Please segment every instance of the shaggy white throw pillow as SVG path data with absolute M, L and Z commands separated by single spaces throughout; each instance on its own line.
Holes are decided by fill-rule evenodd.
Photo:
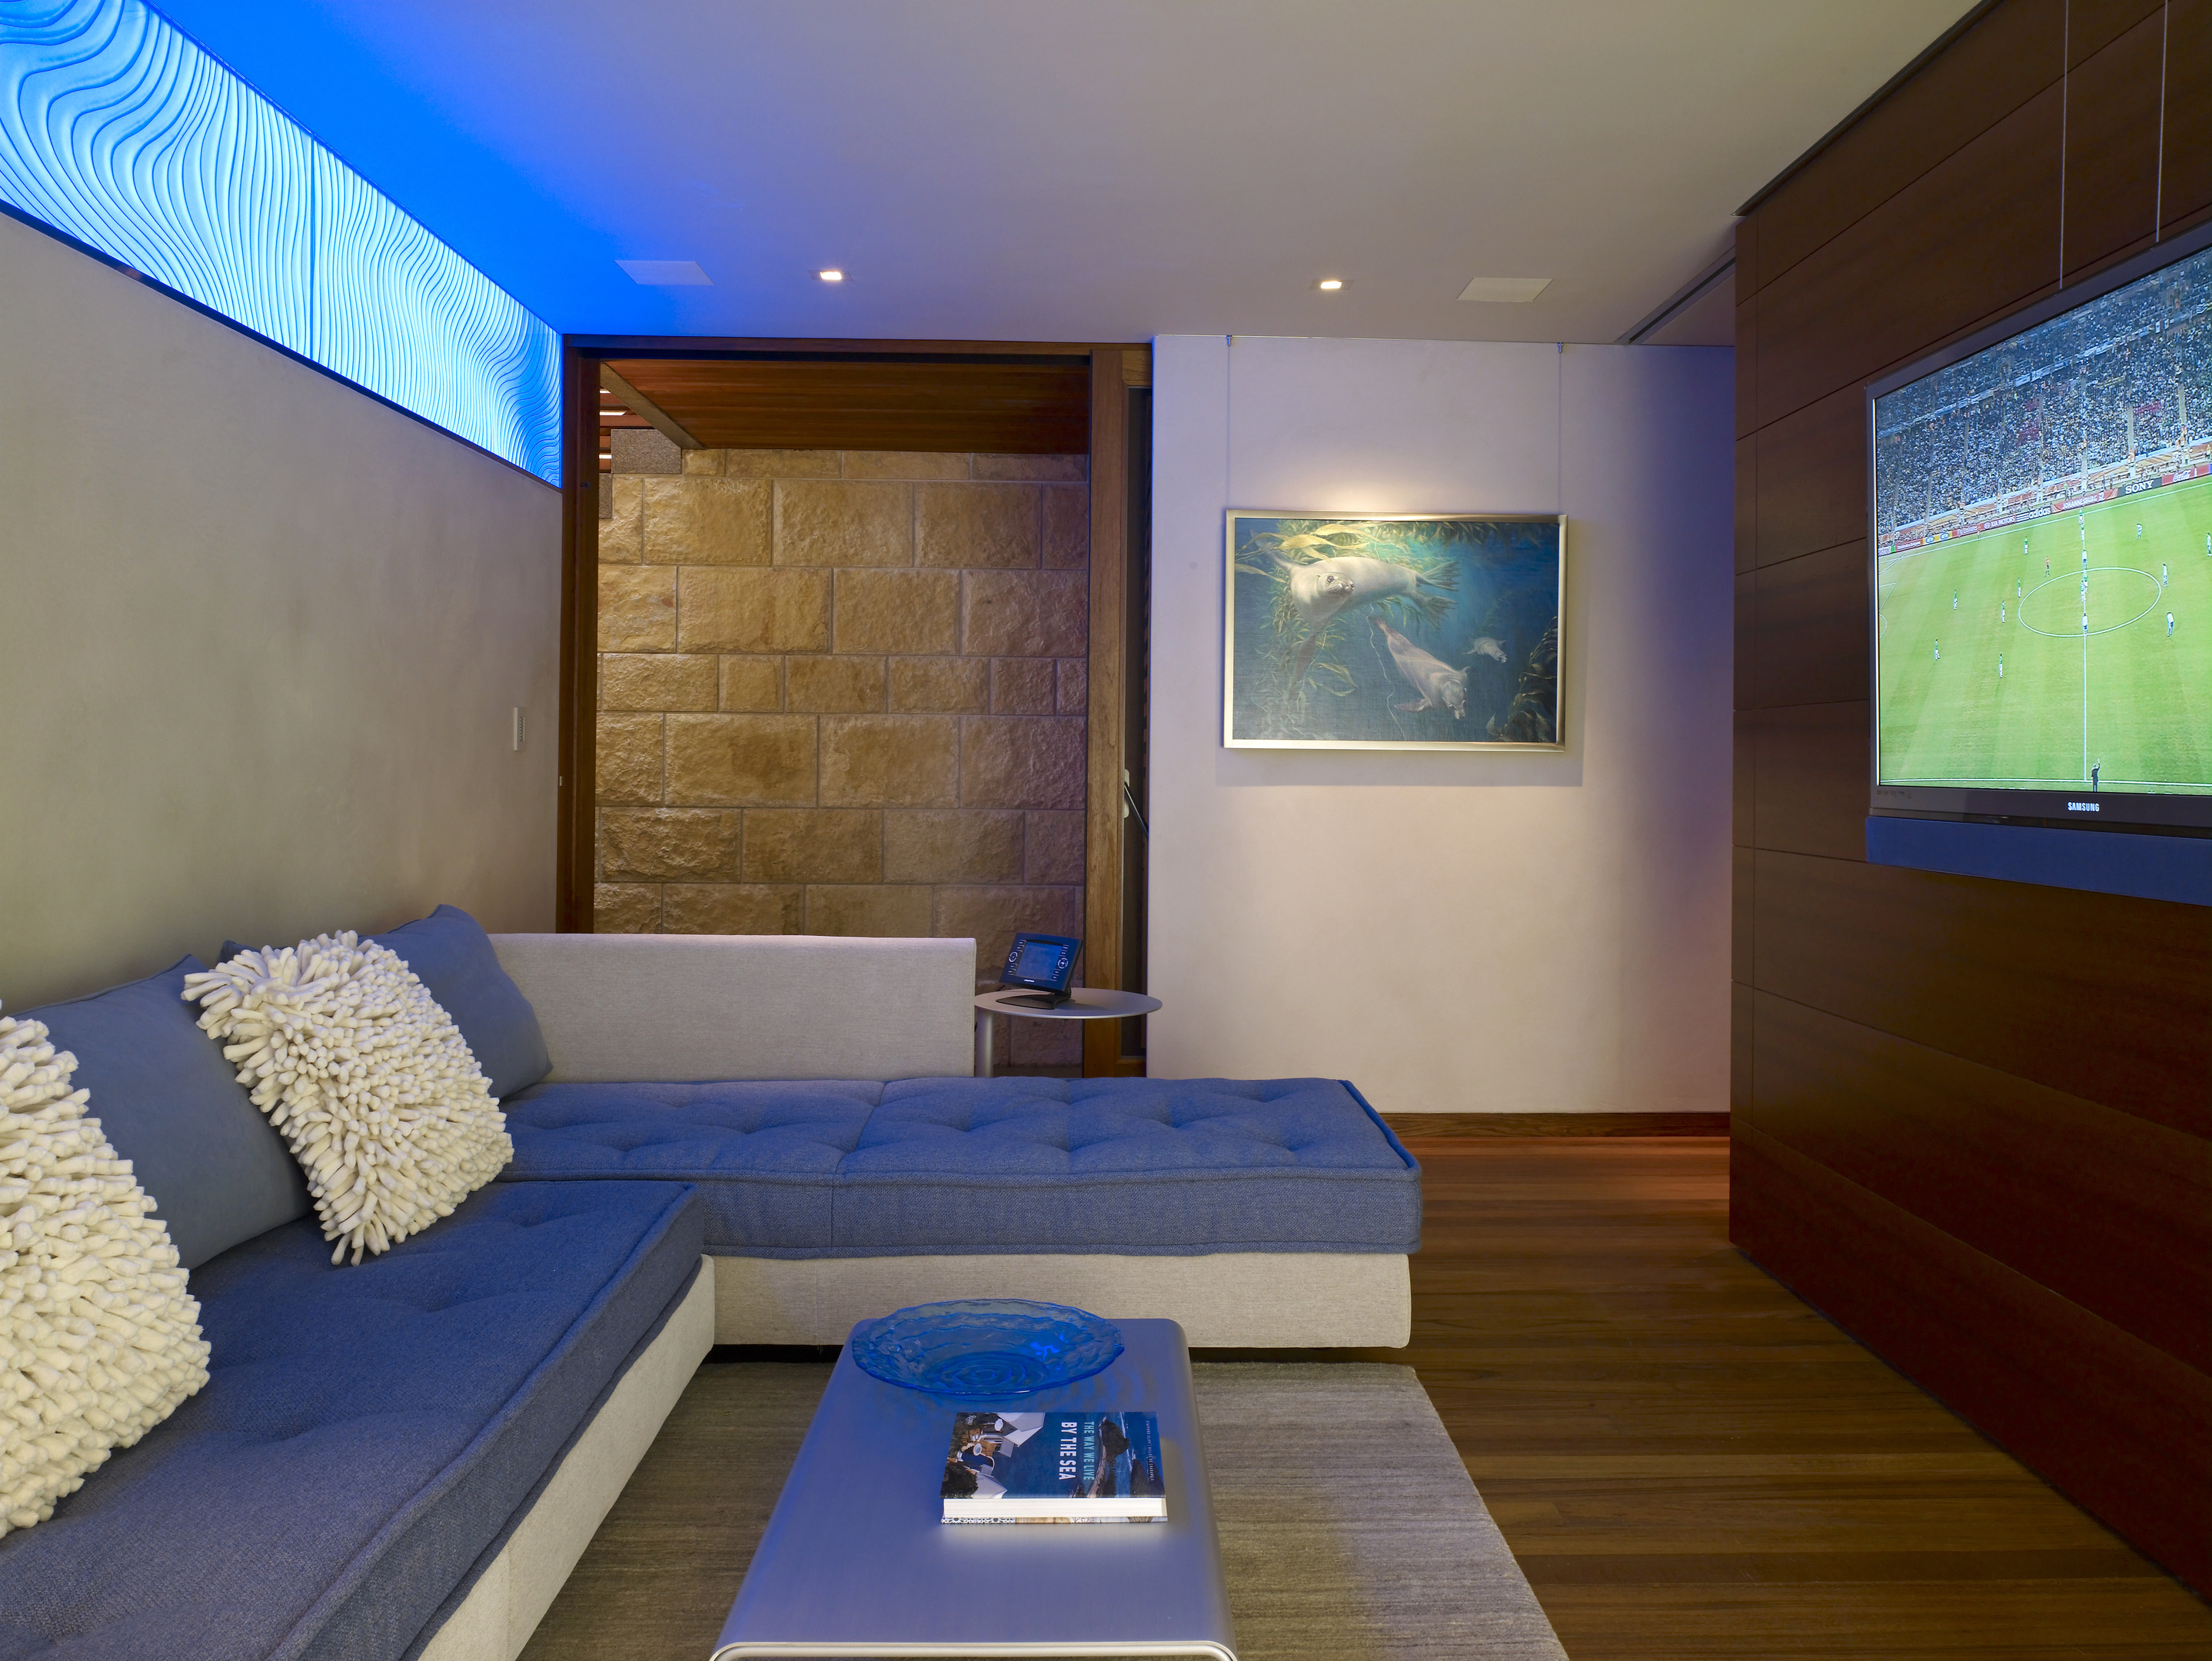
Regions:
M 351 1248 L 356 1263 L 451 1214 L 456 1203 L 492 1179 L 512 1157 L 512 1145 L 486 1079 L 453 1021 L 395 952 L 344 932 L 302 941 L 297 947 L 243 952 L 211 970 L 185 977 L 184 996 L 204 1005 L 198 1025 L 226 1044 L 223 1052 L 303 1167 L 335 1263 Z
M 0 1536 L 40 1522 L 118 1447 L 129 1447 L 207 1382 L 208 1350 L 176 1252 L 146 1196 L 87 1110 L 88 1092 L 70 1088 L 77 1059 L 53 1048 L 44 1024 L 0 1017 Z

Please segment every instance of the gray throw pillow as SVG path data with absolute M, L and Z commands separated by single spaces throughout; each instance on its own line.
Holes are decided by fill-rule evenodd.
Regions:
M 119 1156 L 132 1162 L 136 1180 L 152 1199 L 185 1269 L 196 1268 L 232 1246 L 309 1214 L 313 1206 L 301 1173 L 277 1132 L 253 1104 L 216 1043 L 197 1026 L 198 1008 L 182 1000 L 184 977 L 205 966 L 189 955 L 160 974 L 88 996 L 26 1012 L 48 1027 L 52 1043 L 78 1058 L 72 1085 L 91 1092 L 88 1108 Z

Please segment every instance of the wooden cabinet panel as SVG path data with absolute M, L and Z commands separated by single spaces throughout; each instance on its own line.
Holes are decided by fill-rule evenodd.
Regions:
M 1868 552 L 1864 542 L 1854 542 L 1761 569 L 1757 574 L 1757 632 L 1752 645 L 1751 705 L 1756 707 L 1866 700 L 1869 695 Z
M 1774 563 L 1867 535 L 1867 426 L 1863 391 L 1854 384 L 1765 426 L 1756 435 L 1759 490 L 1755 519 L 1758 565 Z
M 1753 573 L 1742 572 L 1735 576 L 1733 623 L 1733 706 L 1740 710 L 1755 705 L 1755 671 L 1759 629 L 1756 581 Z
M 2200 1590 L 2212 1584 L 2212 1381 L 2203 1372 L 1737 1119 L 1732 1128 L 1730 1238 L 1756 1262 Z
M 2062 94 L 2056 85 L 2036 96 L 1760 290 L 1755 395 L 1762 426 L 1841 389 L 1863 381 L 2054 287 L 2057 278 Z
M 1738 711 L 1735 715 L 1733 768 L 1732 772 L 1732 840 L 1735 846 L 1745 849 L 1754 845 L 1753 813 L 1755 776 L 1755 751 L 1753 724 L 1756 718 L 1753 712 Z
M 1747 281 L 1739 265 L 1739 293 L 1754 293 L 2059 79 L 2067 0 L 2015 0 L 1992 10 L 1759 206 L 1760 233 L 1756 281 Z
M 1736 434 L 1740 439 L 1749 435 L 1758 424 L 1755 375 L 1757 358 L 1757 301 L 1755 296 L 1738 302 L 1736 311 L 1735 373 Z
M 1756 435 L 1739 439 L 1735 446 L 1734 483 L 1735 531 L 1734 544 L 1735 569 L 1739 573 L 1749 571 L 1757 564 L 1758 484 L 1757 455 L 1758 440 Z
M 2112 44 L 2149 19 L 2154 27 L 2163 9 L 2163 0 L 2069 0 L 2067 8 L 2067 63 L 2069 71 L 2079 71 L 2092 58 L 2106 51 Z
M 2068 88 L 2063 255 L 2067 271 L 2072 274 L 2148 242 L 2157 224 L 2160 132 L 2160 81 L 2164 44 L 2164 18 L 2154 11 L 2073 70 Z
M 1731 921 L 1732 928 L 1732 979 L 1748 984 L 1753 983 L 1755 963 L 1755 850 L 1747 846 L 1732 849 Z
M 1755 1099 L 1755 989 L 1741 983 L 1731 982 L 1730 1114 L 1752 1112 Z
M 1863 861 L 1869 794 L 1868 703 L 1858 702 L 1761 709 L 1754 713 L 1755 776 L 1754 821 L 1757 847 L 1848 861 Z
M 2212 0 L 2172 0 L 2166 15 L 2163 155 L 2160 182 L 2160 217 L 2168 232 L 2212 205 Z
M 1755 855 L 1753 984 L 1795 1001 L 2197 1135 L 2212 1133 L 2212 915 L 2198 907 L 1763 851 Z
M 1747 1118 L 1757 1129 L 2198 1369 L 2212 1366 L 2212 1142 L 1762 993 L 1755 995 L 1755 1088 Z

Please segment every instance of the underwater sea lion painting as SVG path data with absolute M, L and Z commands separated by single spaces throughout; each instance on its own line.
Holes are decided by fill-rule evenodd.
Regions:
M 1448 710 L 1455 719 L 1464 719 L 1468 676 L 1465 671 L 1455 671 L 1416 645 L 1387 623 L 1377 622 L 1399 672 L 1421 697 L 1419 702 L 1394 703 L 1393 709 L 1414 713 L 1431 709 Z
M 1565 520 L 1557 515 L 1473 514 L 1335 516 L 1235 511 L 1228 515 L 1229 642 L 1224 740 L 1232 747 L 1395 748 L 1560 748 L 1556 677 L 1531 676 L 1534 654 L 1556 654 L 1564 579 Z
M 1449 606 L 1448 595 L 1456 575 L 1451 567 L 1424 569 L 1386 559 L 1355 555 L 1333 554 L 1297 563 L 1274 551 L 1271 556 L 1291 608 L 1304 622 L 1308 634 L 1297 651 L 1293 681 L 1301 680 L 1320 648 L 1330 622 L 1355 608 L 1394 599 L 1404 599 L 1417 611 L 1431 615 Z M 1326 527 L 1343 535 L 1345 526 Z M 1336 546 L 1333 540 L 1322 539 L 1323 546 Z

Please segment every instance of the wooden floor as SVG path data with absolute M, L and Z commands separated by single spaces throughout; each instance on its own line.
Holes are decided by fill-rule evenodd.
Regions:
M 1717 1661 L 1721 1658 L 2051 1658 L 2212 1659 L 2212 1609 L 1763 1274 L 1728 1244 L 1724 1139 L 1408 1139 L 1425 1172 L 1425 1249 L 1413 1259 L 1414 1346 L 1371 1359 L 1412 1360 L 1574 1661 Z

